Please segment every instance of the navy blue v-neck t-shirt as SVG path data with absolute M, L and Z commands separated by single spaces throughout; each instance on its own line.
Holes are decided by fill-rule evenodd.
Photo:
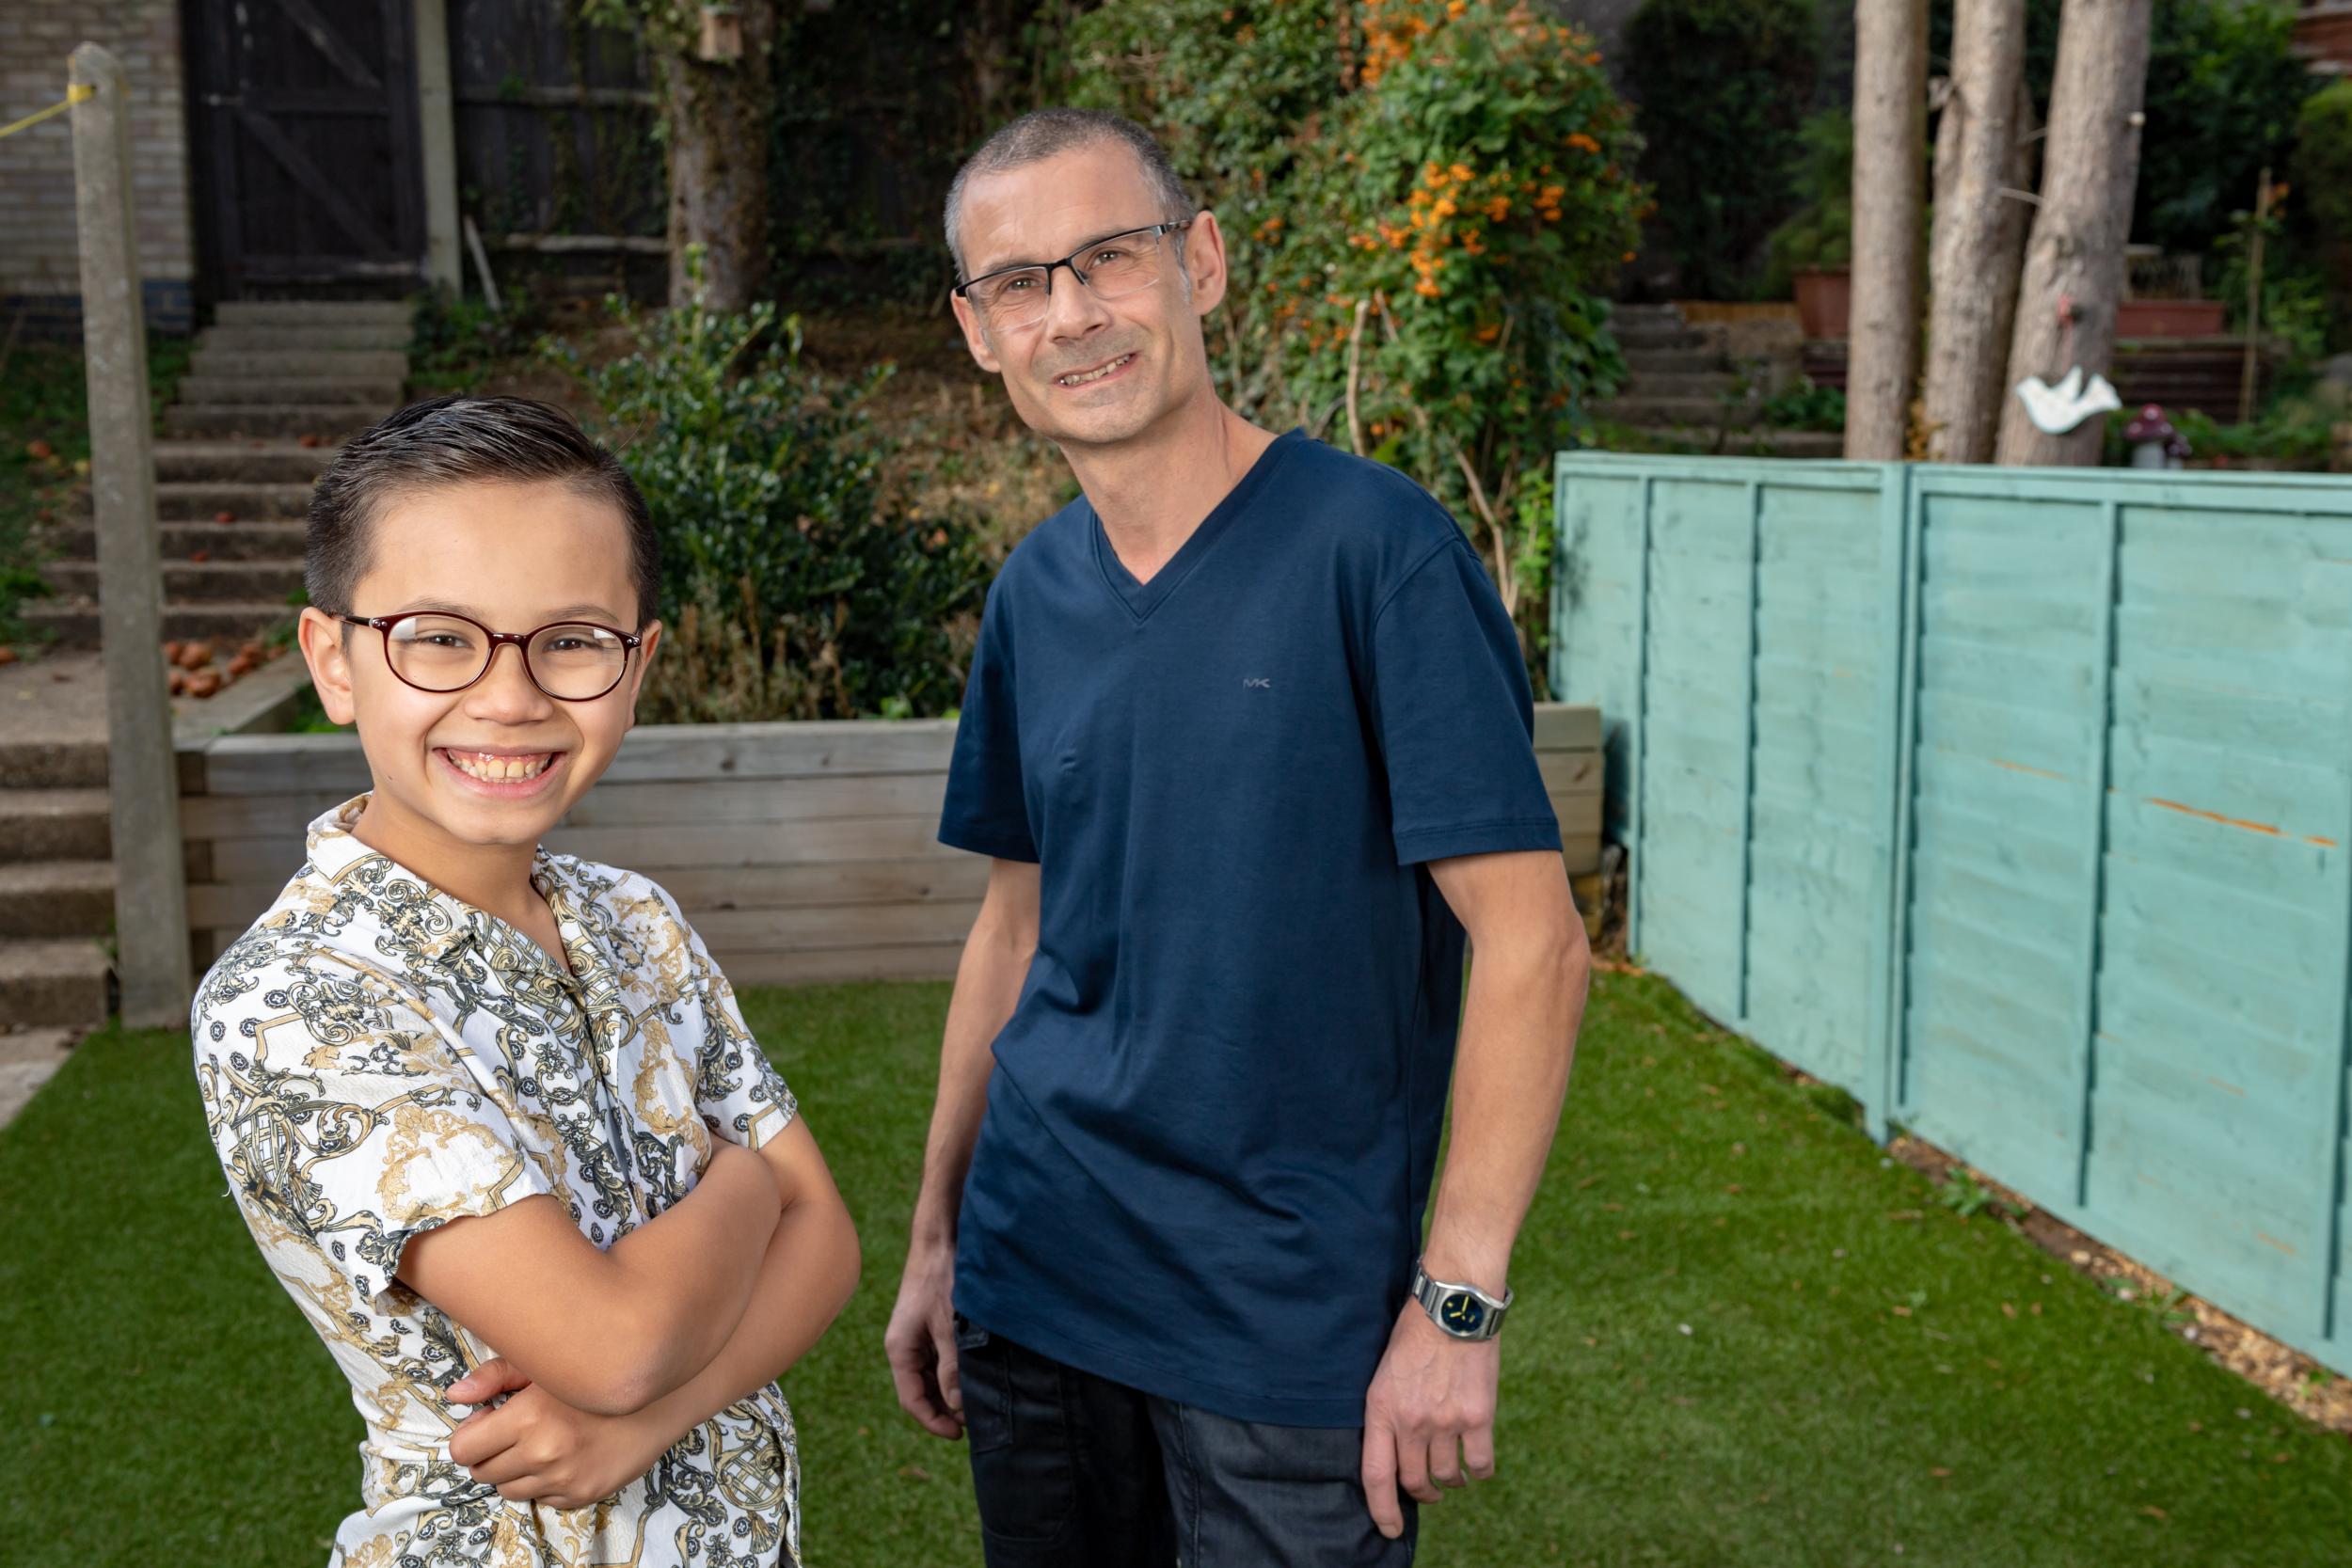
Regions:
M 977 1325 L 1079 1369 L 1238 1420 L 1353 1428 L 1409 1282 L 1439 1138 L 1459 1013 L 1464 938 L 1423 863 L 1486 851 L 1559 849 L 1558 830 L 1532 749 L 1532 701 L 1512 624 L 1457 524 L 1409 479 L 1293 432 L 1280 437 L 1149 582 L 1127 572 L 1083 498 L 1046 521 L 1013 551 L 990 592 L 953 754 L 940 838 L 951 846 L 1041 867 L 1039 943 L 1014 1012 L 1002 1032 L 960 1215 L 954 1303 Z

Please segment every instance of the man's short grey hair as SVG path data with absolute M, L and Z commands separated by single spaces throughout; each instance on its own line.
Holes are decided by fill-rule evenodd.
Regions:
M 1196 211 L 1183 182 L 1158 142 L 1138 124 L 1108 112 L 1065 107 L 1050 107 L 1027 113 L 999 129 L 961 166 L 950 184 L 945 206 L 946 239 L 961 280 L 966 276 L 960 242 L 961 206 L 966 186 L 971 178 L 1049 159 L 1064 152 L 1110 142 L 1125 146 L 1136 157 L 1161 212 L 1156 221 L 1178 222 L 1193 217 Z

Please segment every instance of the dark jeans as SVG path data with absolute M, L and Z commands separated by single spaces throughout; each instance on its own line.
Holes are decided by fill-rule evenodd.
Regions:
M 1406 1528 L 1394 1543 L 1381 1536 L 1371 1520 L 1359 1479 L 1361 1431 L 1285 1426 L 1232 1419 L 1077 1370 L 957 1318 L 962 1407 L 989 1568 L 1406 1568 L 1415 1555 L 1416 1504 L 1400 1496 Z

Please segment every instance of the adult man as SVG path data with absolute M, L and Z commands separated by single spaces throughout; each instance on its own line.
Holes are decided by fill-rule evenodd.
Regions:
M 1530 741 L 1531 706 L 1514 631 L 1458 527 L 1426 494 L 1390 469 L 1246 422 L 1215 396 L 1200 324 L 1228 287 L 1222 239 L 1145 133 L 1110 116 L 1047 109 L 999 131 L 960 173 L 946 206 L 958 322 L 1026 422 L 1060 446 L 1085 493 L 1015 549 L 991 594 L 957 741 L 941 838 L 994 858 L 987 894 L 958 971 L 907 1270 L 886 1340 L 901 1403 L 935 1434 L 967 1433 L 991 1567 L 1405 1563 L 1412 1558 L 1415 1499 L 1488 1473 L 1511 1243 L 1548 1154 L 1581 1009 L 1587 959 Z M 1422 1267 L 1415 1260 L 1454 1048 L 1465 926 L 1475 943 L 1449 1160 Z

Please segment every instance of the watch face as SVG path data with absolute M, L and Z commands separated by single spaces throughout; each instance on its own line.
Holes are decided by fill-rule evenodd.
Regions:
M 1457 1334 L 1473 1334 L 1479 1331 L 1486 1320 L 1486 1309 L 1483 1303 L 1466 1292 L 1455 1292 L 1448 1295 L 1441 1303 L 1439 1311 L 1441 1323 Z

